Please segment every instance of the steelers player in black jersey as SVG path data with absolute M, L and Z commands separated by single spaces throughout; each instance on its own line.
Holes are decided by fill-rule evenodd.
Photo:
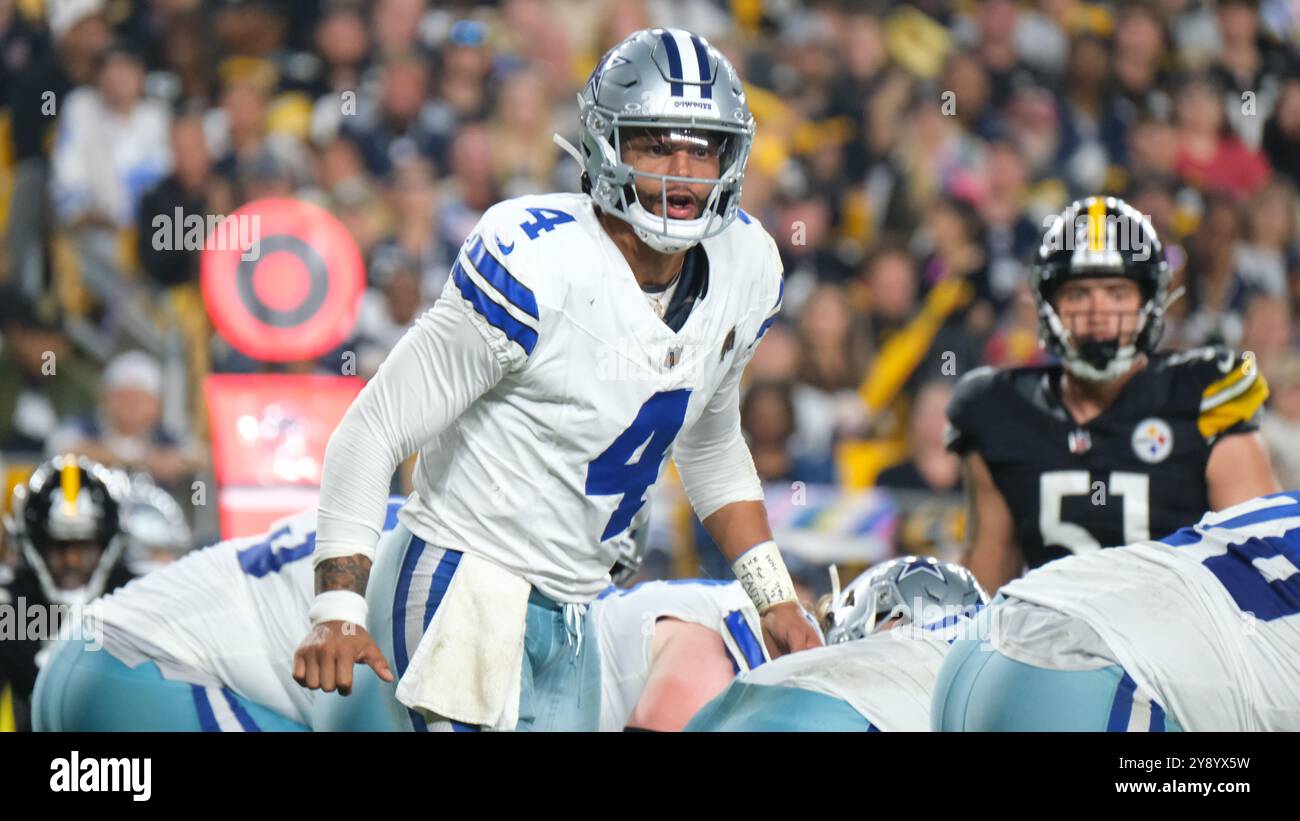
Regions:
M 1147 219 L 1120 198 L 1092 197 L 1073 203 L 1050 223 L 1031 270 L 1031 283 L 1040 321 L 1040 339 L 1059 362 L 1045 366 L 974 370 L 960 379 L 948 408 L 948 448 L 961 455 L 968 504 L 965 563 L 990 593 L 1029 569 L 1067 555 L 1161 537 L 1198 520 L 1203 513 L 1280 490 L 1257 426 L 1257 414 L 1269 391 L 1252 358 L 1220 347 L 1157 354 L 1171 275 L 1159 240 Z

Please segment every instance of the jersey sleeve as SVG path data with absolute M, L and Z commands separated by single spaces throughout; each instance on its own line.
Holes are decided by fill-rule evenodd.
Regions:
M 475 401 L 501 380 L 506 372 L 496 350 L 484 343 L 484 332 L 456 300 L 443 298 L 414 322 L 346 412 L 327 444 L 320 497 L 314 563 L 337 557 L 358 554 L 373 558 L 376 543 L 386 523 L 390 482 L 398 464 L 443 431 Z
M 516 209 L 504 203 L 489 210 L 460 248 L 441 298 L 452 302 L 464 313 L 506 373 L 522 370 L 535 351 L 541 335 L 541 316 L 532 276 L 536 267 L 529 243 L 521 241 L 520 221 L 514 218 Z
M 750 316 L 761 317 L 757 330 L 751 324 L 746 332 L 753 334 L 752 342 L 737 351 L 729 369 L 700 416 L 690 428 L 680 434 L 673 448 L 673 455 L 688 498 L 698 517 L 703 520 L 722 507 L 733 502 L 763 499 L 762 487 L 741 428 L 739 407 L 740 389 L 744 371 L 763 336 L 779 314 L 782 307 L 784 284 L 780 260 L 770 236 L 763 232 L 770 246 Z
M 760 227 L 767 247 L 765 258 L 767 275 L 759 298 L 763 313 L 763 319 L 752 342 L 743 353 L 743 360 L 740 364 L 742 369 L 753 356 L 759 342 L 779 316 L 783 307 L 784 287 L 783 265 L 780 259 L 779 252 L 772 237 Z
M 982 367 L 965 374 L 956 385 L 946 410 L 948 422 L 945 433 L 945 444 L 948 450 L 963 456 L 973 450 L 979 452 L 982 448 L 980 417 L 988 401 L 996 371 L 990 367 Z
M 1260 411 L 1269 394 L 1269 388 L 1252 355 L 1236 353 L 1226 348 L 1215 348 L 1213 358 L 1198 362 L 1197 373 L 1202 384 L 1197 419 L 1198 430 L 1208 443 L 1226 435 L 1250 432 L 1258 429 Z

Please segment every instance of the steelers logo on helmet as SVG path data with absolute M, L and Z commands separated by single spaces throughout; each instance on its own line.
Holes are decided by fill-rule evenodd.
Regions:
M 583 189 L 602 211 L 631 224 L 638 238 L 660 253 L 678 253 L 722 232 L 738 215 L 742 181 L 755 129 L 739 76 L 724 55 L 700 36 L 679 29 L 646 29 L 631 35 L 603 57 L 579 96 L 580 146 L 576 148 L 557 136 L 555 141 L 571 153 L 583 170 Z M 672 173 L 667 163 L 652 162 L 636 167 L 628 158 L 639 149 L 666 154 L 684 149 L 692 158 L 716 160 L 716 176 L 686 176 Z
M 1162 461 L 1170 455 L 1173 447 L 1173 433 L 1171 427 L 1164 420 L 1154 417 L 1150 417 L 1139 422 L 1132 435 L 1132 446 L 1136 455 L 1145 462 L 1154 464 Z
M 1098 382 L 1110 382 L 1128 371 L 1139 354 L 1153 352 L 1162 336 L 1171 272 L 1158 236 L 1148 219 L 1122 199 L 1096 196 L 1074 202 L 1050 221 L 1031 269 L 1031 289 L 1039 317 L 1040 339 L 1049 352 L 1061 359 L 1064 368 L 1078 378 Z M 1135 315 L 1120 315 L 1109 325 L 1115 329 L 1114 336 L 1095 336 L 1081 332 L 1081 326 L 1067 327 L 1055 303 L 1063 285 L 1074 280 L 1116 278 L 1131 281 L 1138 286 L 1141 302 Z

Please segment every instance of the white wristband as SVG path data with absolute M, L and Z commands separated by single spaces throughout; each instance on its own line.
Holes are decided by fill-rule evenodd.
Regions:
M 770 540 L 752 547 L 732 564 L 733 571 L 761 615 L 775 605 L 786 602 L 799 602 L 793 583 L 775 542 Z
M 330 621 L 343 621 L 365 626 L 367 621 L 368 609 L 365 597 L 355 592 L 336 590 L 318 594 L 308 613 L 310 622 L 313 627 L 319 624 Z

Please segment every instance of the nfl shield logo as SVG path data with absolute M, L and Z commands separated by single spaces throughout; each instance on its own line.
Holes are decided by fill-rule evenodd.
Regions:
M 1079 455 L 1083 454 L 1090 450 L 1091 446 L 1091 441 L 1089 432 L 1084 429 L 1078 429 L 1068 434 L 1068 444 L 1069 450 L 1072 454 Z
M 665 369 L 672 369 L 680 360 L 683 348 L 680 345 L 669 347 L 665 361 Z

